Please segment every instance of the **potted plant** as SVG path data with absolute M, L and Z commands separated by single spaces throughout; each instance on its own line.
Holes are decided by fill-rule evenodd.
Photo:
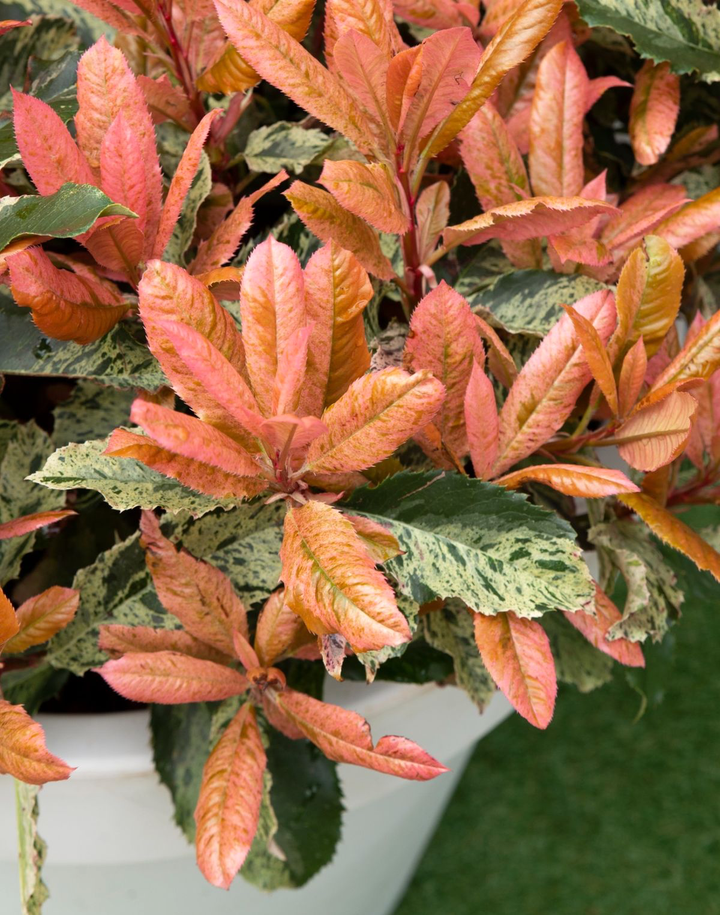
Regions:
M 662 640 L 679 615 L 682 593 L 657 544 L 662 540 L 720 580 L 715 534 L 684 523 L 686 508 L 717 504 L 720 480 L 720 324 L 716 297 L 719 208 L 713 65 L 720 52 L 704 32 L 702 54 L 690 56 L 681 34 L 667 53 L 607 0 L 498 2 L 421 4 L 327 0 L 322 19 L 310 3 L 80 1 L 75 20 L 5 21 L 5 51 L 20 54 L 20 69 L 6 86 L 11 119 L 0 131 L 5 196 L 0 214 L 0 371 L 7 376 L 0 432 L 1 643 L 0 768 L 17 780 L 23 911 L 38 912 L 47 894 L 40 873 L 45 851 L 37 830 L 38 786 L 52 780 L 42 803 L 58 912 L 78 912 L 107 895 L 106 913 L 171 903 L 173 910 L 280 912 L 291 897 L 307 913 L 346 894 L 348 912 L 391 912 L 475 741 L 514 709 L 538 729 L 549 727 L 560 680 L 587 692 L 626 668 L 637 688 L 644 643 Z M 168 797 L 178 827 L 193 844 L 199 873 L 190 868 Z

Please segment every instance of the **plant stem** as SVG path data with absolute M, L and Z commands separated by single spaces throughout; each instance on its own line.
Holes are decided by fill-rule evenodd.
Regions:
M 422 297 L 422 274 L 419 269 L 421 265 L 416 224 L 415 207 L 415 198 L 410 187 L 408 174 L 400 161 L 403 147 L 399 147 L 396 156 L 398 161 L 397 170 L 398 177 L 406 200 L 409 213 L 409 229 L 402 238 L 403 257 L 405 268 L 405 274 L 404 278 L 406 303 L 404 305 L 406 311 L 410 316 Z

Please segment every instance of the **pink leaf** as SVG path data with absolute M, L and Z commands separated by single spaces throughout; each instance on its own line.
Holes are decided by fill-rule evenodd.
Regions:
M 627 353 L 622 364 L 618 386 L 619 416 L 626 416 L 636 403 L 643 385 L 647 369 L 647 356 L 643 338 L 641 335 L 636 342 Z
M 680 95 L 680 77 L 671 72 L 669 62 L 663 62 L 656 65 L 650 60 L 646 60 L 637 75 L 630 107 L 630 118 L 629 129 L 633 150 L 638 163 L 647 166 L 656 163 L 667 148 L 673 134 L 679 111 Z
M 617 430 L 613 441 L 617 443 L 620 456 L 636 469 L 647 472 L 651 472 L 671 462 L 683 451 L 690 432 L 693 418 L 697 408 L 696 402 L 691 394 L 675 391 L 663 400 L 638 410 Z
M 137 214 L 138 218 L 133 223 L 139 231 L 143 231 L 146 221 L 148 197 L 145 165 L 140 147 L 137 143 L 134 134 L 121 110 L 113 121 L 102 140 L 100 151 L 100 169 L 102 189 L 112 200 L 127 207 Z
M 129 653 L 118 659 L 108 661 L 97 671 L 116 692 L 129 700 L 145 703 L 176 704 L 222 700 L 245 692 L 249 686 L 247 679 L 239 672 L 211 661 L 202 660 L 172 651 L 160 651 L 152 653 Z
M 588 78 L 581 60 L 569 41 L 563 41 L 554 46 L 543 59 L 539 68 L 530 117 L 530 144 L 529 165 L 532 184 L 535 194 L 565 197 L 578 195 L 584 184 L 583 151 L 583 122 L 588 91 Z
M 580 394 L 592 376 L 570 318 L 565 314 L 553 328 L 525 365 L 511 388 L 500 415 L 499 450 L 494 472 L 500 474 L 540 447 L 560 428 L 570 415 Z M 575 303 L 574 309 L 593 324 L 603 344 L 607 343 L 617 320 L 613 295 L 606 291 L 598 291 Z
M 613 76 L 606 76 L 588 80 L 587 91 L 585 102 L 585 112 L 587 112 L 602 96 L 609 88 L 626 87 L 632 88 L 632 84 L 617 77 Z
M 253 391 L 263 413 L 267 416 L 273 414 L 273 394 L 279 359 L 283 357 L 295 332 L 305 326 L 304 285 L 303 272 L 297 257 L 292 249 L 270 237 L 254 250 L 247 262 L 242 280 L 240 310 L 248 373 Z
M 480 365 L 475 362 L 465 394 L 464 409 L 470 454 L 475 474 L 479 479 L 486 479 L 490 476 L 493 465 L 496 459 L 498 446 L 498 417 L 495 393 L 492 384 Z
M 545 484 L 567 495 L 586 498 L 599 498 L 622 493 L 640 491 L 638 486 L 631 482 L 622 471 L 604 468 L 570 464 L 550 464 L 546 465 L 533 465 L 514 472 L 496 480 L 497 484 L 508 489 L 514 489 L 528 482 L 537 482 Z
M 439 286 L 423 298 L 413 313 L 405 353 L 406 366 L 413 371 L 427 370 L 445 386 L 446 395 L 440 410 L 433 420 L 439 431 L 445 445 L 459 458 L 468 452 L 468 434 L 466 429 L 464 408 L 465 392 L 475 363 L 482 369 L 485 359 L 484 349 L 468 302 L 442 281 Z
M 22 652 L 47 641 L 73 619 L 79 605 L 80 593 L 76 589 L 54 586 L 25 601 L 17 610 L 17 622 L 20 630 L 6 643 L 4 650 L 9 653 Z
M 257 829 L 263 792 L 263 777 L 266 765 L 266 757 L 256 719 L 254 708 L 246 703 L 235 716 L 221 737 L 205 764 L 198 802 L 195 813 L 197 861 L 200 869 L 210 883 L 227 890 L 250 850 Z
M 98 648 L 115 658 L 128 653 L 154 653 L 162 651 L 168 651 L 182 654 L 199 659 L 214 661 L 221 664 L 226 664 L 232 660 L 231 656 L 216 649 L 184 631 L 167 629 L 155 629 L 145 626 L 131 626 L 116 624 L 106 624 L 99 627 Z
M 21 536 L 37 529 L 57 522 L 68 517 L 74 516 L 76 512 L 69 510 L 58 510 L 54 511 L 41 512 L 19 517 L 7 522 L 0 524 L 0 540 Z
M 232 583 L 219 569 L 193 557 L 185 550 L 178 550 L 161 532 L 157 518 L 150 512 L 144 512 L 141 521 L 141 544 L 146 552 L 146 562 L 159 598 L 165 609 L 179 619 L 188 633 L 231 657 L 235 655 L 234 633 L 239 632 L 247 639 L 248 627 L 245 607 L 235 593 Z
M 481 656 L 493 679 L 518 712 L 537 728 L 546 729 L 553 715 L 557 686 L 554 662 L 548 638 L 539 622 L 519 617 L 511 611 L 493 616 L 474 615 L 475 638 Z
M 215 109 L 204 116 L 188 140 L 179 163 L 172 179 L 163 207 L 157 234 L 152 249 L 152 257 L 161 258 L 169 241 L 176 223 L 180 215 L 185 198 L 189 191 L 198 168 L 203 147 L 213 121 L 223 113 L 220 109 Z
M 350 29 L 342 34 L 333 48 L 333 58 L 336 69 L 350 90 L 363 107 L 373 128 L 374 135 L 382 142 L 389 144 L 392 138 L 385 94 L 385 89 L 389 59 L 368 36 L 354 29 Z
M 61 119 L 48 104 L 32 96 L 13 90 L 13 128 L 23 164 L 40 194 L 45 195 L 53 194 L 66 182 L 81 184 L 96 184 L 94 176 L 85 158 L 78 148 L 69 131 Z
M 407 738 L 386 736 L 373 746 L 369 725 L 361 716 L 354 712 L 316 700 L 307 695 L 287 689 L 275 697 L 275 702 L 282 713 L 331 760 L 359 765 L 382 772 L 413 780 L 428 780 L 449 770 Z

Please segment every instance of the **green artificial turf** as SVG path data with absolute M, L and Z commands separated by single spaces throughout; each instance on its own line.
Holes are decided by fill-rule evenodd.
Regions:
M 650 702 L 642 719 L 633 723 L 640 703 L 619 669 L 612 683 L 586 696 L 571 688 L 561 688 L 554 719 L 547 731 L 539 732 L 515 715 L 481 742 L 399 908 L 394 915 L 720 915 L 720 586 L 674 554 L 672 562 L 687 593 L 681 621 L 672 631 L 675 641 L 674 660 L 668 660 L 666 648 L 650 650 L 646 685 Z

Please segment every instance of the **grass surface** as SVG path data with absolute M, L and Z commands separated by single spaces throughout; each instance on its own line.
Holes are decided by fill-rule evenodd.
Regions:
M 539 732 L 515 715 L 480 743 L 396 915 L 720 915 L 720 588 L 681 560 L 678 567 L 682 584 L 689 589 L 680 624 L 673 628 L 676 644 L 672 663 L 655 650 L 648 664 L 649 707 L 639 722 L 633 723 L 640 703 L 619 669 L 612 683 L 587 696 L 571 688 L 561 688 L 554 720 L 546 732 Z M 652 700 L 664 691 L 664 701 L 657 706 Z

